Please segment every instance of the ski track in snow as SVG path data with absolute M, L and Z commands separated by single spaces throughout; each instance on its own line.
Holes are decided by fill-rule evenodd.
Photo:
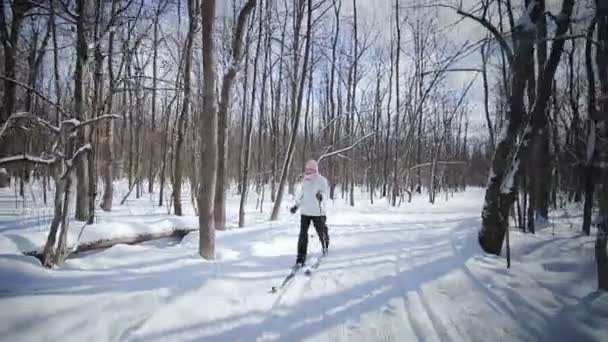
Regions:
M 608 297 L 594 292 L 595 284 L 593 238 L 579 236 L 577 228 L 571 229 L 563 218 L 555 218 L 556 232 L 552 234 L 553 227 L 542 230 L 535 236 L 512 232 L 513 268 L 507 270 L 504 258 L 485 256 L 476 244 L 483 190 L 473 189 L 432 206 L 422 196 L 398 208 L 389 208 L 383 200 L 371 206 L 362 194 L 354 209 L 337 200 L 329 207 L 330 253 L 310 277 L 301 271 L 287 287 L 274 294 L 268 293 L 269 287 L 279 285 L 295 261 L 299 218 L 285 213 L 279 222 L 264 222 L 269 206 L 259 215 L 253 203 L 248 211 L 249 227 L 217 233 L 217 261 L 204 261 L 198 255 L 198 234 L 192 232 L 180 242 L 168 239 L 133 245 L 121 245 L 69 259 L 63 267 L 50 271 L 41 268 L 34 259 L 16 254 L 12 248 L 0 252 L 0 336 L 7 341 L 191 341 L 535 341 L 539 340 L 576 341 L 599 340 L 608 333 Z M 1 234 L 16 241 L 29 224 L 15 221 L 20 228 L 3 225 L 0 217 Z M 320 245 L 311 227 L 308 262 L 313 263 L 320 251 Z M 144 226 L 152 220 L 171 220 L 170 216 L 130 215 L 129 220 Z M 229 199 L 228 217 L 236 217 L 238 198 Z M 20 236 L 24 240 L 33 233 L 29 231 Z M 142 200 L 141 207 L 149 205 L 148 200 Z

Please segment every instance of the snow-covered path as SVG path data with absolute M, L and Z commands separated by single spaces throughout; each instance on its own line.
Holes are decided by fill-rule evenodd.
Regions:
M 595 286 L 592 239 L 578 236 L 578 230 L 569 228 L 567 218 L 559 219 L 554 237 L 550 228 L 534 236 L 512 233 L 514 268 L 507 270 L 504 259 L 482 255 L 476 241 L 482 194 L 481 190 L 471 190 L 432 207 L 421 198 L 400 208 L 388 208 L 384 202 L 371 206 L 361 199 L 355 209 L 336 202 L 328 222 L 331 237 L 330 254 L 312 276 L 299 275 L 289 287 L 274 295 L 267 291 L 281 281 L 293 263 L 298 231 L 296 216 L 283 215 L 283 220 L 275 223 L 257 223 L 249 228 L 218 233 L 218 260 L 208 263 L 197 256 L 198 234 L 190 234 L 181 242 L 166 240 L 132 246 L 122 245 L 69 260 L 61 270 L 44 271 L 29 258 L 13 255 L 0 256 L 0 276 L 8 280 L 0 285 L 0 336 L 7 341 L 67 340 L 112 341 L 188 341 L 192 340 L 235 341 L 277 340 L 282 341 L 473 341 L 598 340 L 608 332 L 608 297 L 593 293 Z M 320 245 L 310 229 L 309 262 L 319 253 Z

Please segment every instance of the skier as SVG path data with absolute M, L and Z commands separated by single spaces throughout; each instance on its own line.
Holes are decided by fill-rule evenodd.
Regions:
M 299 208 L 301 214 L 299 239 L 298 240 L 298 251 L 296 263 L 297 268 L 305 265 L 306 260 L 308 240 L 308 229 L 312 221 L 322 246 L 323 256 L 327 253 L 329 242 L 328 228 L 326 224 L 326 220 L 325 199 L 329 191 L 328 180 L 318 173 L 318 163 L 314 160 L 309 160 L 306 164 L 300 194 L 294 206 L 289 209 L 293 215 Z

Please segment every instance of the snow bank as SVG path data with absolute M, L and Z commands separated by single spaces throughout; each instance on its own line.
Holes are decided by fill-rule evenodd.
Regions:
M 79 246 L 93 244 L 105 240 L 110 240 L 133 237 L 143 234 L 157 234 L 170 233 L 177 230 L 192 229 L 196 228 L 198 224 L 196 217 L 156 217 L 136 216 L 128 217 L 109 217 L 98 220 L 101 222 L 85 226 L 83 222 L 71 221 L 68 237 L 68 246 L 73 249 L 77 242 Z M 4 228 L 11 232 L 0 235 L 0 253 L 17 254 L 36 252 L 41 253 L 47 238 L 49 226 L 44 225 L 11 230 L 10 227 Z M 78 236 L 82 230 L 82 236 L 78 242 Z
M 130 199 L 123 205 L 115 204 L 112 212 L 104 212 L 98 209 L 95 223 L 91 225 L 86 225 L 82 222 L 71 220 L 68 236 L 68 245 L 70 249 L 76 246 L 91 245 L 98 242 L 137 237 L 143 234 L 157 235 L 168 234 L 177 230 L 192 229 L 198 227 L 198 219 L 190 210 L 189 215 L 180 217 L 169 215 L 166 208 L 157 206 L 157 197 L 144 196 L 139 199 Z M 36 188 L 31 190 L 31 196 L 26 196 L 24 208 L 20 200 L 15 204 L 14 189 L 0 189 L 0 207 L 4 207 L 0 216 L 0 253 L 7 254 L 40 253 L 43 249 L 48 235 L 53 213 L 52 202 L 45 206 L 40 203 L 42 196 L 40 189 Z M 119 198 L 126 192 L 126 185 L 118 181 L 116 192 Z M 80 241 L 78 238 L 81 232 Z

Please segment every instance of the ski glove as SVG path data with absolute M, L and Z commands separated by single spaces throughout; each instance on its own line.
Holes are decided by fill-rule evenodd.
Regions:
M 317 192 L 316 195 L 317 200 L 319 201 L 323 201 L 323 196 L 321 192 Z
M 290 212 L 293 214 L 295 214 L 298 209 L 298 206 L 294 206 L 290 208 Z

